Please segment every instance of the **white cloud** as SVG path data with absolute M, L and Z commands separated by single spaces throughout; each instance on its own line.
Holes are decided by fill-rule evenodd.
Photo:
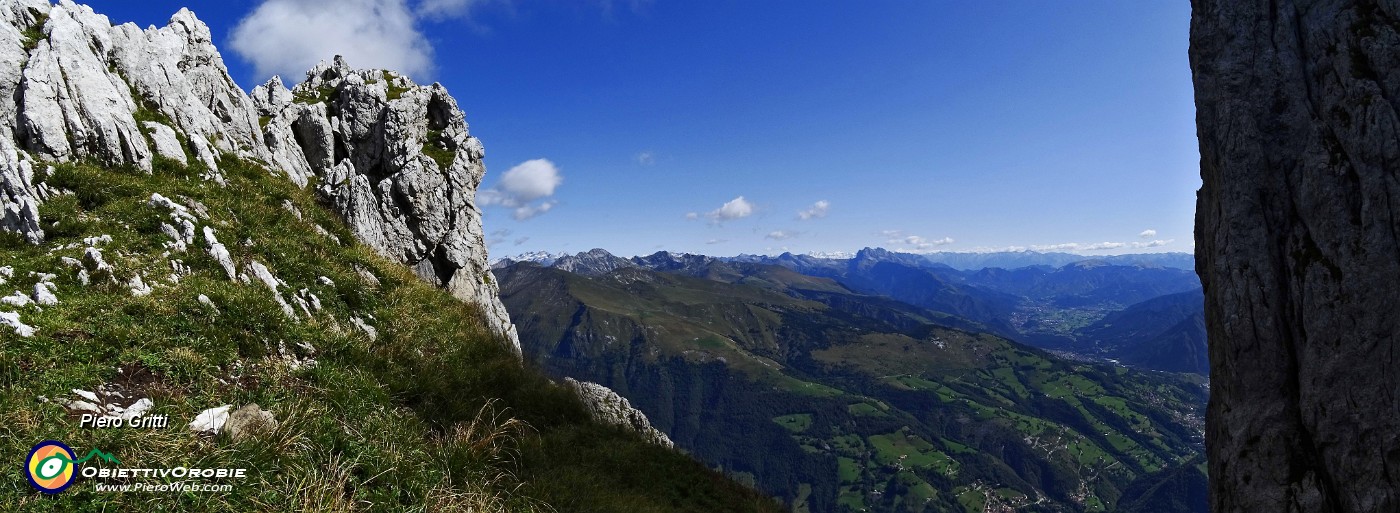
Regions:
M 1162 240 L 1159 239 L 1146 242 L 1135 242 L 1131 245 L 1137 249 L 1161 247 L 1174 242 L 1174 239 Z
M 492 188 L 482 190 L 477 194 L 478 205 L 484 206 L 497 205 L 515 209 L 512 214 L 516 220 L 526 220 L 550 211 L 558 202 L 548 200 L 533 202 L 552 196 L 563 180 L 560 170 L 548 159 L 532 159 L 517 165 L 506 171 Z
M 967 252 L 976 253 L 988 253 L 1011 252 L 1024 252 L 1028 250 L 1028 247 L 1024 246 L 1011 245 L 1011 246 L 996 247 L 986 246 L 978 246 L 967 250 Z
M 1089 251 L 1099 251 L 1117 249 L 1127 246 L 1127 243 L 1117 242 L 1101 242 L 1086 245 L 1082 247 L 1082 250 Z
M 1092 242 L 1092 244 L 1079 244 L 1079 242 L 1060 242 L 1060 244 L 1033 244 L 1029 246 L 1032 251 L 1105 251 L 1105 249 L 1117 249 L 1127 247 L 1127 242 Z
M 712 245 L 721 244 L 729 241 L 726 239 L 710 239 L 705 242 L 706 245 Z
M 1137 249 L 1159 247 L 1168 244 L 1173 240 L 1152 240 L 1154 241 L 1128 243 L 1124 242 L 1072 243 L 1064 243 L 1045 245 L 1031 245 L 1029 249 L 1039 252 L 1050 252 L 1101 251 L 1121 249 L 1126 248 Z
M 955 242 L 952 238 L 948 237 L 934 240 L 930 240 L 920 236 L 907 236 L 901 241 L 905 244 L 919 250 L 925 250 L 940 246 L 948 245 Z
M 1043 252 L 1066 251 L 1075 251 L 1080 249 L 1081 244 L 1077 243 L 1058 243 L 1060 244 L 1040 245 L 1031 245 L 1030 248 L 1032 251 Z
M 653 152 L 649 151 L 644 151 L 637 154 L 634 158 L 639 165 L 646 166 L 652 166 L 655 162 L 655 156 Z
M 905 235 L 905 232 L 901 230 L 882 230 L 879 234 L 887 239 L 886 243 L 890 245 L 903 245 L 915 250 L 928 250 L 937 247 L 953 244 L 956 241 L 950 237 L 946 237 L 939 239 L 930 239 L 916 235 Z
M 781 230 L 776 230 L 765 235 L 765 239 L 777 240 L 779 241 L 789 239 L 797 236 L 796 232 Z
M 738 198 L 729 200 L 719 207 L 706 214 L 706 216 L 718 223 L 724 223 L 724 221 L 739 219 L 753 215 L 753 203 L 749 203 L 749 199 L 743 199 L 743 195 Z M 688 213 L 685 217 L 690 217 Z
M 685 218 L 688 220 L 696 220 L 700 218 L 700 214 L 697 212 L 689 212 L 685 214 Z
M 491 0 L 423 0 L 416 9 L 418 15 L 439 20 L 448 18 L 469 17 L 472 10 L 477 7 Z
M 513 167 L 503 174 L 496 187 L 523 204 L 542 197 L 553 195 L 555 190 L 562 182 L 562 177 L 557 167 L 550 161 L 546 159 L 532 159 L 524 162 Z
M 820 200 L 807 209 L 798 212 L 797 215 L 799 219 L 804 220 L 823 218 L 827 215 L 830 205 L 829 201 L 825 200 Z
M 264 0 L 233 29 L 229 44 L 234 52 L 252 64 L 258 78 L 279 74 L 289 82 L 299 82 L 306 71 L 319 62 L 340 54 L 353 66 L 361 68 L 383 68 L 399 71 L 424 83 L 433 70 L 433 47 L 416 26 L 416 19 L 404 0 Z
M 1138 236 L 1145 239 L 1149 239 L 1154 237 L 1157 235 L 1157 231 L 1154 229 L 1149 229 L 1142 231 Z

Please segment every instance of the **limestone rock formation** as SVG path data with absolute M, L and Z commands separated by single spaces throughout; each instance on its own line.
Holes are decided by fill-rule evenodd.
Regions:
M 491 323 L 514 341 L 517 337 L 490 275 L 479 209 L 475 205 L 475 192 L 484 174 L 484 151 L 479 141 L 468 133 L 463 113 L 442 85 L 420 86 L 394 72 L 352 69 L 340 58 L 312 69 L 303 82 L 290 91 L 276 78 L 255 89 L 252 95 L 260 115 L 268 117 L 267 139 L 280 141 L 275 148 L 269 144 L 275 162 L 282 162 L 293 181 L 317 176 L 316 191 L 343 216 L 359 239 L 385 256 L 411 266 L 420 277 L 480 306 Z
M 1196 238 L 1197 270 L 1205 286 L 1212 378 L 1207 434 L 1213 507 L 1215 513 L 1400 511 L 1400 450 L 1400 362 L 1395 358 L 1400 296 L 1400 181 L 1400 2 L 1368 0 L 1193 0 L 1190 53 L 1195 89 L 1203 185 L 1198 198 Z
M 385 256 L 411 266 L 420 277 L 480 306 L 490 327 L 507 337 L 517 354 L 520 344 L 491 279 L 475 192 L 485 171 L 482 144 L 468 133 L 463 113 L 442 85 L 423 86 L 387 71 L 352 70 L 342 59 L 315 67 L 293 91 L 276 78 L 246 95 L 230 77 L 206 25 L 187 9 L 176 13 L 165 27 L 142 29 L 133 24 L 112 25 L 108 18 L 70 0 L 0 0 L 0 99 L 0 122 L 0 227 L 38 243 L 44 237 L 37 209 L 53 193 L 36 174 L 45 161 L 95 160 L 109 165 L 151 170 L 157 156 L 204 167 L 204 178 L 222 186 L 218 160 L 226 154 L 262 163 L 303 187 L 315 181 L 317 193 L 345 219 L 359 239 Z
M 421 85 L 388 71 L 354 69 L 338 57 L 309 71 L 304 81 L 289 90 L 277 76 L 246 95 L 229 76 L 206 25 L 182 8 L 165 27 L 142 30 L 133 24 L 112 25 L 107 18 L 69 0 L 52 5 L 43 0 L 0 0 L 0 98 L 13 98 L 13 105 L 0 101 L 0 227 L 36 242 L 44 240 L 37 207 L 54 194 L 35 173 L 45 162 L 91 159 L 113 166 L 130 165 L 150 172 L 157 156 L 205 168 L 204 178 L 223 186 L 218 160 L 225 154 L 262 163 L 302 187 L 313 186 L 322 200 L 342 216 L 359 240 L 386 257 L 409 265 L 420 278 L 480 307 L 490 327 L 505 337 L 518 356 L 521 347 L 489 269 L 480 213 L 474 197 L 485 172 L 483 146 L 469 132 L 463 112 L 441 84 Z M 671 442 L 623 399 L 602 385 L 573 382 L 573 387 L 595 410 L 600 421 L 630 426 L 668 447 Z M 279 290 L 283 285 L 259 262 L 236 263 L 210 226 L 202 227 L 206 249 L 232 281 L 243 263 L 273 294 L 287 317 L 298 317 Z M 176 249 L 195 244 L 194 216 L 178 203 L 153 194 L 152 205 L 171 211 L 165 230 Z M 195 431 L 216 432 L 228 416 L 228 406 L 206 411 L 189 426 Z M 88 248 L 83 264 L 97 281 L 115 280 L 99 249 Z M 149 294 L 152 289 L 137 274 L 128 280 L 133 294 Z M 20 333 L 30 329 L 14 314 L 0 321 Z M 306 316 L 312 315 L 307 298 L 291 296 Z M 355 317 L 354 324 L 374 339 L 375 328 Z
M 675 446 L 666 434 L 652 427 L 644 413 L 632 407 L 629 401 L 603 385 L 575 380 L 571 378 L 565 378 L 566 385 L 574 390 L 590 409 L 590 413 L 596 421 L 629 429 L 641 434 L 648 441 L 669 448 Z

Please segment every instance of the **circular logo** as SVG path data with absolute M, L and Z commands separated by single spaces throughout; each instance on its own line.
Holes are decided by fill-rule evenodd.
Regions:
M 74 462 L 76 455 L 70 447 L 58 441 L 48 440 L 35 445 L 32 449 L 26 461 L 26 474 L 32 486 L 44 493 L 53 494 L 61 492 L 73 483 L 76 466 Z

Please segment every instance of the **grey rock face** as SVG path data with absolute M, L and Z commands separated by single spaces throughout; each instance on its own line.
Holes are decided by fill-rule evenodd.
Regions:
M 669 448 L 675 446 L 667 435 L 651 426 L 645 414 L 631 406 L 629 401 L 605 386 L 590 382 L 578 381 L 571 378 L 565 378 L 565 384 L 575 391 L 589 409 L 592 416 L 597 422 L 623 427 L 637 432 L 650 442 Z
M 107 18 L 69 0 L 52 5 L 43 0 L 0 0 L 0 189 L 1 227 L 39 243 L 44 235 L 38 220 L 38 206 L 51 194 L 34 175 L 34 160 L 66 161 L 84 159 L 150 170 L 154 154 L 185 162 L 187 154 L 207 170 L 203 178 L 223 186 L 218 160 L 225 154 L 260 162 L 303 187 L 316 180 L 318 194 L 342 215 L 359 239 L 382 254 L 412 267 L 421 278 L 481 307 L 489 325 L 507 338 L 518 355 L 519 342 L 489 273 L 480 213 L 473 200 L 485 170 L 481 143 L 469 135 L 462 111 L 442 85 L 422 86 L 388 72 L 352 69 L 340 58 L 309 71 L 306 81 L 289 91 L 277 77 L 246 95 L 229 76 L 207 26 L 186 9 L 174 14 L 165 27 L 142 30 L 132 23 L 113 26 Z M 221 247 L 209 237 L 210 249 L 227 271 L 232 267 Z
M 517 355 L 520 344 L 489 272 L 479 209 L 475 205 L 475 192 L 484 174 L 482 145 L 468 133 L 463 113 L 442 85 L 420 86 L 403 77 L 377 70 L 355 70 L 338 57 L 333 63 L 318 65 L 289 93 L 278 78 L 258 87 L 253 94 L 258 111 L 269 117 L 268 134 L 289 133 L 284 151 L 273 159 L 292 167 L 305 166 L 307 175 L 318 177 L 317 193 L 345 218 L 356 237 L 386 257 L 408 264 L 423 279 L 451 291 L 456 297 L 479 304 L 490 325 L 509 338 Z
M 552 267 L 578 274 L 593 276 L 603 275 L 618 269 L 637 267 L 636 263 L 613 255 L 605 250 L 598 248 L 586 252 L 582 252 L 575 255 L 569 255 L 558 258 L 553 262 Z
M 1400 362 L 1395 359 L 1400 287 L 1393 282 L 1400 273 L 1400 177 L 1400 5 L 1393 1 L 1292 0 L 1264 1 L 1194 0 L 1190 54 L 1194 78 L 1203 185 L 1198 198 L 1196 238 L 1197 270 L 1205 286 L 1212 380 L 1207 432 L 1213 507 L 1215 513 L 1400 511 L 1400 439 Z
M 16 150 L 13 145 L 0 134 L 0 208 L 4 208 L 0 215 L 0 229 L 17 233 L 33 244 L 43 240 L 44 233 L 39 223 L 38 205 L 48 196 L 45 185 L 34 183 L 34 174 L 31 161 L 21 158 L 27 155 Z

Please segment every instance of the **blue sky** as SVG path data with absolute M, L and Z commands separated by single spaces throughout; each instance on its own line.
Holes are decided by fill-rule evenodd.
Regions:
M 870 245 L 917 252 L 1026 248 L 1099 254 L 1191 250 L 1194 196 L 1199 180 L 1187 46 L 1189 4 L 1178 1 L 919 1 L 433 0 L 263 0 L 251 2 L 89 2 L 113 20 L 162 25 L 179 7 L 188 6 L 209 24 L 235 79 L 247 90 L 277 71 L 294 79 L 317 59 L 343 52 L 354 66 L 389 66 L 450 88 L 487 151 L 486 224 L 495 257 L 536 250 L 577 252 L 600 246 L 624 256 L 666 250 L 715 254 L 850 251 Z

